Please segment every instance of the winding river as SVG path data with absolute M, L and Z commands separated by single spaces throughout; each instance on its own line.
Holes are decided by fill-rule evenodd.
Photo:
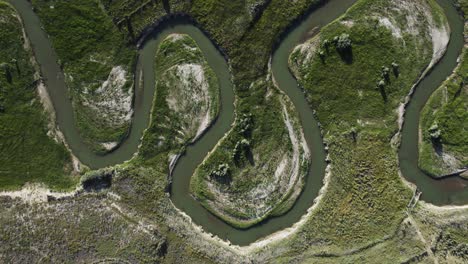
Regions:
M 328 24 L 346 11 L 356 0 L 333 0 L 314 11 L 288 32 L 273 54 L 272 71 L 279 86 L 291 99 L 299 113 L 304 130 L 305 137 L 311 151 L 312 165 L 308 174 L 304 190 L 291 210 L 281 216 L 272 218 L 246 230 L 240 230 L 232 227 L 210 213 L 189 195 L 190 178 L 196 167 L 226 132 L 228 132 L 234 119 L 234 94 L 227 62 L 219 51 L 202 31 L 183 19 L 172 19 L 160 25 L 145 39 L 144 44 L 140 50 L 136 72 L 136 81 L 143 77 L 143 85 L 136 84 L 133 122 L 129 136 L 116 151 L 104 156 L 96 155 L 84 144 L 75 126 L 72 107 L 57 57 L 47 36 L 41 27 L 41 23 L 27 0 L 10 0 L 23 19 L 26 32 L 31 43 L 56 112 L 57 123 L 73 153 L 83 163 L 92 168 L 99 168 L 122 163 L 132 158 L 137 152 L 141 137 L 149 122 L 155 87 L 154 58 L 159 43 L 170 33 L 184 33 L 189 35 L 197 42 L 209 64 L 215 72 L 220 84 L 222 109 L 216 122 L 196 143 L 187 147 L 186 153 L 177 162 L 172 174 L 171 198 L 176 207 L 188 214 L 196 224 L 202 226 L 204 230 L 239 245 L 245 245 L 274 232 L 290 226 L 299 220 L 311 206 L 323 184 L 325 168 L 325 154 L 319 128 L 301 90 L 288 69 L 288 57 L 292 49 L 300 42 L 310 29 Z M 448 51 L 442 60 L 418 86 L 405 115 L 406 120 L 402 133 L 402 142 L 399 154 L 402 173 L 409 181 L 414 182 L 423 193 L 422 198 L 429 202 L 437 204 L 461 204 L 468 201 L 468 193 L 465 182 L 458 178 L 448 178 L 441 180 L 435 180 L 423 174 L 417 167 L 417 132 L 419 112 L 429 96 L 451 72 L 454 68 L 463 43 L 463 23 L 448 0 L 438 0 L 446 12 L 453 32 Z

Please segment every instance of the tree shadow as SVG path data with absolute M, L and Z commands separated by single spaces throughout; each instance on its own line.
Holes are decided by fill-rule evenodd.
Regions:
M 230 185 L 232 181 L 232 179 L 231 174 L 229 174 L 223 177 L 213 177 L 215 180 L 217 182 L 224 185 Z
M 393 67 L 393 72 L 396 78 L 398 78 L 400 74 L 399 69 L 398 67 Z
M 380 87 L 382 88 L 379 88 L 380 93 L 385 103 L 389 102 L 388 101 L 388 97 L 387 95 L 384 87 Z
M 341 51 L 338 50 L 338 52 L 342 60 L 343 61 L 347 64 L 352 64 L 353 62 L 353 51 L 351 47 L 345 50 Z
M 440 139 L 433 139 L 431 140 L 432 146 L 434 150 L 438 156 L 442 156 L 443 152 L 443 145 Z
M 88 192 L 96 191 L 100 191 L 104 189 L 110 188 L 112 180 L 112 173 L 107 173 L 84 181 L 82 184 L 84 190 Z
M 253 154 L 250 148 L 249 148 L 245 150 L 245 155 L 251 166 L 255 166 L 255 162 L 254 159 Z

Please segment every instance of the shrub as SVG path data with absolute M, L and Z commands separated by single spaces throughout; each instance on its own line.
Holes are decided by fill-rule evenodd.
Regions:
M 377 87 L 379 90 L 383 90 L 385 86 L 385 82 L 383 79 L 381 80 L 377 83 Z
M 382 66 L 382 72 L 381 74 L 383 78 L 387 81 L 389 81 L 390 77 L 390 69 L 388 67 L 384 66 Z
M 435 122 L 434 123 L 428 130 L 430 136 L 432 140 L 439 140 L 441 136 L 441 132 L 438 126 L 438 124 L 439 123 Z
M 213 170 L 210 174 L 211 177 L 221 182 L 225 182 L 225 183 L 230 181 L 230 168 L 228 164 L 224 163 L 222 164 L 220 164 L 217 169 Z
M 338 51 L 342 53 L 347 52 L 352 48 L 352 42 L 350 38 L 349 34 L 344 33 L 339 36 L 340 37 L 335 37 L 336 47 Z
M 249 136 L 253 125 L 253 119 L 252 114 L 248 113 L 250 114 L 242 114 L 242 118 L 239 121 L 238 125 L 239 129 L 239 133 L 246 136 Z
M 329 51 L 330 41 L 327 39 L 326 39 L 322 42 L 321 47 L 321 48 L 327 51 L 327 52 Z

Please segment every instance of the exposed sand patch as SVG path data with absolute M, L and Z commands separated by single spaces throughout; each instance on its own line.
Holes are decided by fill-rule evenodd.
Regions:
M 292 53 L 293 54 L 297 52 L 300 52 L 301 56 L 301 60 L 298 60 L 297 63 L 299 66 L 303 66 L 309 63 L 315 56 L 316 55 L 320 45 L 320 35 L 317 35 L 317 36 L 307 41 L 306 42 L 295 47 Z
M 105 120 L 110 126 L 120 126 L 129 122 L 133 114 L 132 104 L 133 96 L 133 89 L 130 87 L 125 90 L 125 86 L 127 83 L 127 71 L 121 66 L 114 66 L 110 72 L 107 80 L 102 83 L 102 85 L 93 92 L 86 88 L 84 89 L 82 99 L 83 105 L 91 108 Z
M 437 63 L 442 57 L 445 53 L 450 37 L 450 30 L 448 26 L 449 25 L 444 25 L 444 26 L 440 28 L 435 25 L 432 21 L 431 28 L 431 34 L 433 46 L 433 57 L 431 63 L 429 67 L 431 67 Z
M 48 197 L 52 197 L 56 199 L 67 197 L 72 197 L 81 191 L 81 186 L 70 192 L 53 192 L 41 184 L 26 184 L 21 190 L 15 191 L 4 191 L 0 192 L 0 196 L 8 197 L 13 198 L 20 198 L 23 202 L 31 204 L 36 203 L 42 203 L 48 201 Z
M 340 21 L 340 23 L 348 27 L 353 27 L 355 23 L 353 20 L 342 20 L 344 21 Z
M 113 149 L 118 146 L 119 142 L 104 142 L 106 143 L 101 143 L 102 148 L 103 147 L 108 151 L 112 150 Z
M 184 142 L 186 137 L 193 141 L 197 140 L 201 135 L 209 126 L 212 122 L 214 118 L 211 114 L 213 112 L 208 80 L 205 75 L 205 71 L 202 65 L 198 64 L 189 63 L 176 65 L 167 70 L 167 72 L 163 75 L 172 74 L 178 79 L 178 83 L 167 82 L 165 86 L 169 87 L 166 102 L 171 110 L 180 114 L 182 119 L 181 125 L 183 130 L 179 131 L 181 136 L 179 140 Z
M 391 22 L 389 18 L 385 17 L 379 17 L 378 19 L 380 24 L 387 28 L 387 29 L 391 30 L 392 34 L 395 38 L 401 39 L 402 38 L 402 34 L 401 30 L 397 25 L 396 27 L 396 23 Z

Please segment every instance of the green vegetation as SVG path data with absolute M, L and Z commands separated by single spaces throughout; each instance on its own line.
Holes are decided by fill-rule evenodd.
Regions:
M 434 208 L 424 203 L 420 203 L 414 210 L 413 214 L 415 222 L 419 227 L 421 233 L 429 243 L 434 256 L 438 261 L 438 263 L 466 263 L 468 260 L 468 211 L 466 207 L 458 209 L 440 208 Z
M 39 82 L 31 61 L 32 53 L 28 47 L 25 51 L 25 42 L 22 31 L 22 26 L 14 9 L 4 2 L 0 0 L 0 65 L 3 65 L 0 69 L 0 189 L 16 189 L 28 182 L 42 182 L 54 189 L 66 189 L 72 187 L 78 180 L 70 175 L 73 171 L 70 155 L 64 145 L 55 142 L 53 138 L 53 128 L 47 127 L 50 121 L 38 95 L 38 88 Z
M 459 5 L 461 10 L 464 14 L 465 16 L 468 15 L 468 1 L 466 0 L 457 0 L 458 4 Z
M 77 126 L 85 142 L 97 153 L 104 153 L 110 151 L 125 138 L 129 129 L 132 111 L 133 89 L 133 76 L 135 52 L 131 47 L 126 46 L 127 38 L 113 25 L 111 17 L 106 14 L 97 0 L 65 1 L 33 0 L 33 5 L 52 41 L 53 46 L 58 56 L 59 63 L 64 72 L 72 100 Z
M 421 113 L 421 119 L 420 128 L 422 136 L 419 146 L 419 165 L 421 169 L 433 176 L 440 176 L 456 172 L 459 169 L 468 165 L 468 133 L 466 132 L 468 128 L 468 53 L 465 47 L 459 66 L 454 74 L 439 88 L 433 93 Z
M 216 76 L 205 60 L 201 51 L 193 39 L 186 35 L 172 34 L 160 43 L 155 59 L 156 65 L 155 69 L 156 87 L 151 123 L 144 137 L 144 143 L 139 150 L 143 157 L 149 157 L 164 152 L 169 152 L 174 155 L 183 151 L 183 147 L 198 137 L 212 122 L 217 117 L 219 110 L 219 85 Z
M 393 236 L 369 248 L 364 248 L 352 254 L 347 253 L 335 254 L 329 256 L 318 250 L 314 252 L 306 252 L 305 254 L 293 255 L 287 255 L 283 256 L 276 261 L 276 263 L 294 263 L 339 264 L 366 263 L 377 263 L 382 264 L 386 263 L 390 264 L 397 263 L 405 263 L 415 261 L 414 263 L 426 263 L 422 261 L 430 261 L 427 263 L 433 263 L 428 259 L 425 247 L 418 236 L 416 227 L 410 222 L 404 222 Z M 316 246 L 321 249 L 321 244 Z
M 109 206 L 104 200 L 105 196 L 100 196 L 77 197 L 72 200 L 56 201 L 45 204 L 38 204 L 32 207 L 20 202 L 1 198 L 0 209 L 2 213 L 0 217 L 0 224 L 2 228 L 0 232 L 0 263 L 14 262 L 33 263 L 37 262 L 52 263 L 61 263 L 82 262 L 91 263 L 98 260 L 119 259 L 137 263 L 159 263 L 167 252 L 167 243 L 165 237 L 155 231 L 149 232 L 136 221 L 120 214 L 116 209 Z M 29 216 L 22 217 L 23 213 Z
M 268 85 L 268 95 L 258 101 L 254 113 L 246 113 L 239 115 L 234 126 L 229 134 L 220 141 L 217 146 L 197 169 L 191 180 L 190 190 L 195 196 L 206 208 L 233 225 L 240 228 L 246 228 L 267 218 L 272 215 L 279 215 L 287 211 L 293 204 L 302 189 L 309 164 L 309 155 L 306 143 L 303 138 L 299 120 L 292 105 L 287 97 L 275 88 L 269 79 L 268 84 L 261 80 L 251 86 L 253 90 L 262 85 Z
M 138 37 L 138 35 L 144 28 L 152 23 L 160 17 L 166 15 L 166 11 L 164 8 L 164 1 L 158 1 L 148 0 L 142 1 L 112 0 L 101 0 L 102 3 L 108 12 L 113 18 L 114 22 L 119 29 L 125 29 L 128 33 L 129 38 L 133 41 Z
M 430 39 L 427 33 L 428 17 L 420 11 L 400 10 L 401 3 L 422 4 L 424 0 L 406 1 L 362 0 L 343 17 L 322 30 L 320 37 L 314 39 L 322 56 L 314 56 L 304 65 L 304 54 L 294 52 L 290 58 L 297 60 L 295 69 L 322 124 L 332 163 L 330 182 L 320 204 L 292 240 L 282 240 L 279 246 L 269 245 L 257 255 L 238 255 L 199 236 L 190 224 L 175 209 L 167 195 L 169 158 L 181 150 L 193 134 L 179 135 L 178 122 L 170 122 L 170 128 L 161 128 L 159 121 L 167 122 L 159 114 L 174 116 L 177 111 L 171 111 L 167 99 L 172 87 L 159 81 L 150 128 L 145 134 L 138 156 L 130 162 L 116 167 L 109 193 L 90 194 L 49 203 L 45 206 L 23 204 L 0 198 L 0 255 L 0 261 L 21 255 L 23 262 L 33 262 L 41 258 L 46 262 L 85 261 L 112 261 L 178 263 L 207 263 L 209 258 L 214 262 L 243 262 L 264 263 L 269 254 L 281 254 L 269 260 L 287 263 L 298 262 L 352 263 L 410 261 L 429 263 L 423 243 L 416 238 L 418 227 L 403 220 L 411 194 L 399 179 L 395 149 L 390 148 L 390 141 L 397 129 L 395 109 L 432 56 Z M 212 173 L 234 179 L 240 168 L 247 169 L 254 175 L 259 170 L 250 164 L 249 155 L 277 154 L 278 148 L 274 139 L 290 142 L 284 124 L 285 113 L 289 113 L 290 121 L 297 127 L 294 109 L 266 78 L 268 61 L 273 45 L 288 24 L 316 1 L 301 0 L 293 1 L 233 1 L 223 0 L 193 1 L 175 0 L 161 1 L 121 0 L 113 1 L 103 0 L 103 4 L 117 25 L 118 18 L 134 13 L 120 28 L 123 32 L 135 24 L 133 35 L 138 35 L 140 29 L 169 12 L 185 12 L 194 17 L 225 51 L 230 60 L 237 93 L 237 119 L 234 127 L 205 165 L 202 180 Z M 436 247 L 443 258 L 461 253 L 466 243 L 465 225 L 452 220 Z M 437 216 L 421 214 L 416 221 L 423 227 L 424 237 L 442 228 L 446 219 L 452 219 L 452 215 L 443 215 L 433 224 Z M 403 32 L 401 40 L 375 19 L 383 13 Z M 338 52 L 332 40 L 348 33 L 351 46 Z M 407 32 L 407 15 L 416 15 L 418 35 Z M 167 71 L 155 71 L 171 83 L 177 80 L 174 72 Z M 259 184 L 245 177 L 246 189 Z M 158 54 L 165 63 L 176 65 L 163 54 Z M 88 177 L 99 177 L 100 173 L 89 173 Z M 315 93 L 323 93 L 323 99 L 316 97 Z M 183 49 L 171 44 L 177 50 L 176 55 Z M 137 8 L 146 3 L 152 7 Z M 174 139 L 167 143 L 161 137 Z M 183 120 L 183 115 L 176 115 L 177 120 Z M 63 237 L 63 229 L 71 234 Z M 272 175 L 272 171 L 265 171 L 266 176 Z M 2 73 L 1 79 L 11 75 Z M 278 107 L 282 102 L 286 111 Z
M 393 233 L 405 215 L 405 209 L 411 197 L 410 191 L 399 179 L 396 150 L 392 146 L 392 139 L 397 131 L 397 108 L 403 101 L 413 84 L 431 60 L 432 50 L 431 36 L 427 33 L 429 28 L 438 26 L 431 18 L 422 14 L 431 7 L 423 0 L 414 1 L 409 5 L 400 5 L 398 1 L 380 1 L 360 0 L 340 19 L 323 28 L 319 36 L 303 45 L 317 45 L 331 39 L 349 34 L 352 45 L 345 53 L 330 46 L 323 59 L 308 52 L 317 52 L 317 47 L 303 49 L 299 47 L 291 54 L 291 65 L 305 91 L 311 105 L 317 112 L 317 116 L 323 128 L 332 163 L 329 187 L 321 203 L 297 236 L 291 243 L 293 253 L 303 252 L 316 243 L 331 245 L 321 248 L 322 252 L 332 252 L 338 249 L 344 250 L 367 244 Z M 416 28 L 408 28 L 408 19 L 416 19 Z M 397 65 L 398 74 L 388 72 Z M 385 17 L 391 24 L 381 22 Z M 440 7 L 433 12 L 442 12 Z

